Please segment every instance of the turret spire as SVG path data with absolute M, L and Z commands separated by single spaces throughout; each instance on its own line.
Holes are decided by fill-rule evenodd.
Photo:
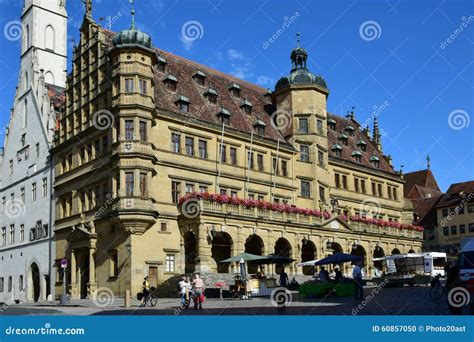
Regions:
M 380 152 L 382 152 L 381 139 L 381 135 L 379 130 L 378 119 L 376 116 L 374 119 L 373 132 L 372 137 L 372 141 L 376 144 L 377 148 Z
M 129 1 L 131 5 L 131 30 L 135 30 L 136 29 L 135 22 L 135 11 L 134 0 L 129 0 Z
M 431 159 L 428 153 L 426 158 L 427 164 L 427 168 L 429 171 L 430 167 L 430 163 Z

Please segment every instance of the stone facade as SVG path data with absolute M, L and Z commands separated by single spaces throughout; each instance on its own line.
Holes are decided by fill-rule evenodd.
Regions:
M 237 265 L 224 265 L 221 260 L 245 251 L 255 254 L 275 253 L 306 261 L 337 251 L 364 255 L 367 274 L 375 272 L 372 257 L 395 252 L 421 251 L 422 232 L 411 226 L 412 206 L 403 197 L 403 177 L 390 166 L 390 157 L 383 155 L 377 126 L 372 137 L 357 122 L 353 113 L 345 119 L 326 112 L 326 101 L 329 91 L 319 77 L 306 75 L 304 49 L 295 50 L 294 67 L 298 75 L 280 83 L 273 95 L 264 89 L 153 47 L 149 36 L 133 27 L 117 34 L 103 29 L 87 14 L 81 28 L 81 40 L 74 52 L 72 73 L 68 76 L 66 110 L 61 116 L 54 153 L 56 206 L 56 259 L 68 258 L 71 264 L 67 279 L 73 297 L 92 296 L 106 286 L 120 296 L 129 288 L 134 293 L 140 291 L 143 277 L 148 275 L 153 285 L 164 286 L 176 276 L 197 271 L 202 273 L 235 272 Z M 283 211 L 238 204 L 220 203 L 222 199 L 237 197 L 261 203 L 265 201 L 287 208 Z M 195 192 L 220 194 L 219 201 L 192 198 L 188 202 L 181 196 Z M 290 275 L 315 271 L 287 265 Z M 288 208 L 311 208 L 313 213 L 293 210 Z M 339 138 L 342 146 L 336 147 Z
M 56 114 L 64 100 L 62 94 L 65 84 L 67 17 L 64 1 L 25 1 L 22 14 L 21 60 L 17 91 L 5 136 L 4 147 L 1 151 L 0 158 L 1 177 L 0 182 L 0 230 L 0 302 L 9 303 L 14 300 L 27 301 L 45 300 L 49 294 L 54 294 L 55 274 L 51 272 L 54 243 L 52 228 L 54 219 L 51 201 L 53 173 L 50 151 L 56 123 Z

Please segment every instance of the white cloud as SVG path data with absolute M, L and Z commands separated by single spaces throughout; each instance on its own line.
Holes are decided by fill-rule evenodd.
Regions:
M 256 80 L 256 83 L 261 86 L 266 88 L 270 88 L 273 87 L 274 83 L 275 83 L 273 79 L 267 76 L 263 75 L 259 75 Z
M 243 53 L 237 50 L 233 49 L 228 49 L 227 52 L 228 59 L 231 61 L 245 61 L 247 60 Z

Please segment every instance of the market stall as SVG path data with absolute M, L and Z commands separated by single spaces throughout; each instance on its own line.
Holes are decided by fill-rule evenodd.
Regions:
M 330 295 L 341 296 L 349 296 L 354 295 L 354 281 L 350 278 L 343 278 L 337 281 L 331 279 L 327 282 L 323 282 L 319 280 L 313 280 L 303 283 L 299 288 L 299 295 L 303 298 L 318 297 Z M 350 254 L 340 253 L 336 253 L 323 259 L 310 261 L 297 264 L 297 266 L 319 266 L 332 264 L 337 265 L 347 262 L 362 262 L 363 257 Z
M 255 275 L 250 281 L 251 291 L 252 296 L 269 296 L 273 290 L 277 287 L 277 280 L 273 272 L 272 272 L 271 276 L 268 276 L 263 273 L 263 265 L 286 265 L 295 261 L 295 260 L 284 256 L 271 254 L 264 257 L 265 258 L 250 261 L 251 263 L 256 264 L 260 266 L 260 272 Z

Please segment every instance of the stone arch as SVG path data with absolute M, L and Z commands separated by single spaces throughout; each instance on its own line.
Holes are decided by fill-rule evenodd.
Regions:
M 365 249 L 362 245 L 358 244 L 354 244 L 352 247 L 351 254 L 363 257 L 363 267 L 366 267 L 367 265 L 367 254 Z
M 292 256 L 292 247 L 290 243 L 286 238 L 280 237 L 280 238 L 276 240 L 274 247 L 274 254 L 289 258 L 293 257 Z M 280 265 L 276 265 L 275 267 L 275 271 L 276 273 L 280 273 L 284 270 L 284 266 Z
M 400 250 L 398 248 L 394 248 L 391 252 L 392 255 L 399 254 L 401 254 Z
M 414 253 L 416 252 L 412 249 L 411 249 L 407 252 L 410 253 Z
M 28 291 L 28 300 L 30 300 L 36 302 L 40 299 L 41 291 L 41 276 L 40 271 L 38 265 L 36 261 L 33 261 L 30 265 L 28 272 L 28 283 L 27 287 Z
M 197 243 L 196 238 L 194 232 L 189 231 L 184 234 L 183 238 L 184 242 L 184 269 L 186 274 L 193 273 L 195 272 L 196 265 L 197 249 Z
M 383 267 L 383 262 L 381 261 L 375 261 L 373 262 L 374 268 L 375 276 L 381 276 L 382 271 Z M 385 256 L 385 253 L 382 247 L 378 246 L 376 246 L 373 252 L 373 258 L 379 258 Z
M 50 24 L 48 24 L 45 29 L 45 34 L 44 38 L 45 48 L 47 50 L 55 51 L 55 31 L 52 25 Z
M 229 233 L 225 232 L 216 232 L 212 239 L 211 255 L 216 265 L 215 267 L 217 273 L 229 273 L 230 265 L 229 263 L 221 263 L 222 260 L 226 259 L 231 257 L 233 242 L 232 238 Z
M 317 253 L 316 247 L 313 241 L 304 239 L 302 242 L 301 253 L 301 260 L 302 262 L 314 260 L 316 259 Z M 313 275 L 315 272 L 315 267 L 313 266 L 303 266 L 302 271 L 304 275 Z
M 264 247 L 265 247 L 263 239 L 258 235 L 256 234 L 251 234 L 246 240 L 244 248 L 244 252 L 247 253 L 258 255 L 264 255 Z M 258 271 L 258 265 L 257 265 L 250 263 L 248 265 L 248 273 L 257 273 Z

